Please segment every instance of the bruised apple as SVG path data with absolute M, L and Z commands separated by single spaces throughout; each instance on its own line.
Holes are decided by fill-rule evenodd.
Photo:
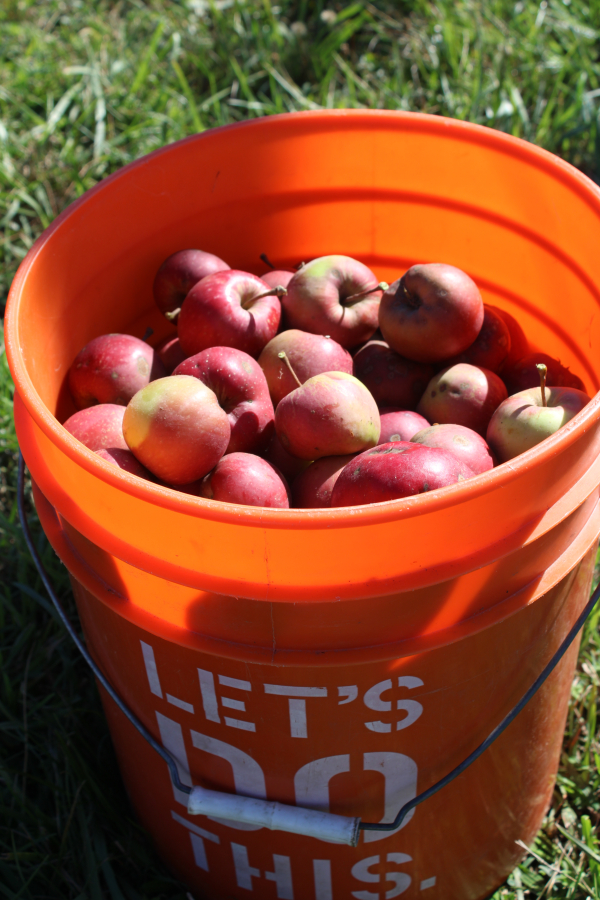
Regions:
M 399 409 L 392 407 L 380 407 L 381 432 L 378 444 L 402 441 L 410 441 L 414 434 L 428 428 L 430 423 L 425 418 L 414 411 Z
M 454 424 L 436 424 L 416 433 L 411 437 L 411 441 L 422 445 L 446 450 L 465 463 L 471 468 L 474 474 L 479 474 L 494 468 L 494 458 L 488 445 L 481 435 L 469 428 Z
M 467 465 L 445 450 L 427 447 L 416 443 L 404 442 L 390 442 L 368 450 L 358 455 L 346 465 L 338 477 L 332 492 L 331 507 L 353 506 L 388 501 L 435 490 L 473 477 L 473 472 Z
M 188 375 L 172 375 L 150 383 L 133 397 L 126 408 L 123 423 L 123 432 L 127 445 L 141 463 L 160 479 L 172 485 L 184 484 L 200 479 L 210 471 L 224 454 L 230 439 L 231 429 L 227 415 L 220 406 L 215 393 L 198 379 Z
M 460 363 L 443 370 L 432 378 L 417 407 L 417 411 L 432 423 L 445 424 L 459 424 L 472 429 L 483 436 L 494 410 L 507 396 L 506 388 L 499 376 L 488 370 L 464 363 Z

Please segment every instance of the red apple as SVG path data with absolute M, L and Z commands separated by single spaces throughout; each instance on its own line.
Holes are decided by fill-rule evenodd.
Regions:
M 545 353 L 536 352 L 515 362 L 512 366 L 504 368 L 501 376 L 506 386 L 509 395 L 515 394 L 527 389 L 539 386 L 540 381 L 539 372 L 536 368 L 537 364 L 545 364 L 547 368 L 546 385 L 556 387 L 570 387 L 579 390 L 584 390 L 584 385 L 580 378 L 557 360 Z
M 289 283 L 287 295 L 281 301 L 290 327 L 322 335 L 328 335 L 343 347 L 350 348 L 370 338 L 377 328 L 379 303 L 382 291 L 377 289 L 378 280 L 368 267 L 358 261 L 346 256 L 335 255 L 315 259 L 299 269 Z
M 216 395 L 198 379 L 187 375 L 174 375 L 152 382 L 135 395 L 126 408 L 123 423 L 123 433 L 128 446 L 138 460 L 156 476 L 169 484 L 185 484 L 203 477 L 214 467 L 226 450 L 230 437 L 230 425 L 226 414 L 219 405 Z
M 155 348 L 155 354 L 159 356 L 165 368 L 166 374 L 171 374 L 174 370 L 186 357 L 182 351 L 177 332 L 164 338 Z
M 228 270 L 230 266 L 218 257 L 210 253 L 195 249 L 187 249 L 175 253 L 168 257 L 160 266 L 155 277 L 153 288 L 154 299 L 159 309 L 172 321 L 177 321 L 177 312 L 181 307 L 188 292 L 195 284 L 208 275 L 220 271 Z
M 373 398 L 364 385 L 351 375 L 336 370 L 314 376 L 281 400 L 276 409 L 275 422 L 276 432 L 285 449 L 302 459 L 313 460 L 324 456 L 341 455 L 357 452 L 377 444 L 380 432 L 380 420 L 378 408 Z
M 182 349 L 187 357 L 213 346 L 230 346 L 257 357 L 265 346 L 276 334 L 281 314 L 281 307 L 278 297 L 272 292 L 277 291 L 254 275 L 236 270 L 228 270 L 210 275 L 191 288 L 183 304 L 178 322 L 178 332 Z
M 242 351 L 229 347 L 213 347 L 186 359 L 174 371 L 173 375 L 190 375 L 199 379 L 214 392 L 220 405 L 228 417 L 231 429 L 230 441 L 225 452 L 229 454 L 234 452 L 257 453 L 265 449 L 274 432 L 274 411 L 266 379 L 260 366 L 252 357 Z
M 529 343 L 525 334 L 519 322 L 508 312 L 498 307 L 488 304 L 484 304 L 484 308 L 491 309 L 502 317 L 509 330 L 511 339 L 511 347 L 508 356 L 503 364 L 502 369 L 511 366 L 516 362 L 529 354 Z
M 452 424 L 437 424 L 414 434 L 410 440 L 415 443 L 430 447 L 446 450 L 460 460 L 467 464 L 475 475 L 490 470 L 494 465 L 494 458 L 486 441 L 477 433 L 471 429 L 460 425 Z
M 301 383 L 315 375 L 330 371 L 340 371 L 352 374 L 353 361 L 351 355 L 335 341 L 329 337 L 314 334 L 291 328 L 275 336 L 265 347 L 259 357 L 258 362 L 264 372 L 272 399 L 275 407 L 289 393 L 299 387 L 284 359 L 279 357 L 279 353 L 285 352 L 292 368 Z
M 96 451 L 96 455 L 115 466 L 129 473 L 148 480 L 152 479 L 151 472 L 141 464 L 130 450 L 126 449 L 111 447 L 112 448 L 103 449 Z
M 479 333 L 472 344 L 464 351 L 445 362 L 446 367 L 459 363 L 467 363 L 496 372 L 500 370 L 508 357 L 511 347 L 511 337 L 509 329 L 504 319 L 500 313 L 489 307 L 484 305 L 484 317 L 483 324 Z
M 331 497 L 331 507 L 353 506 L 388 501 L 438 489 L 472 477 L 473 473 L 470 468 L 447 451 L 408 442 L 389 442 L 363 452 L 348 463 L 337 478 Z
M 194 493 L 207 499 L 250 506 L 284 509 L 289 508 L 289 489 L 283 476 L 267 461 L 253 454 L 237 452 L 223 457 L 212 471 L 199 484 Z
M 264 458 L 273 465 L 276 469 L 282 473 L 288 482 L 293 480 L 296 476 L 310 465 L 311 460 L 300 459 L 287 451 L 283 446 L 276 433 L 275 433 L 264 454 Z
M 75 413 L 63 423 L 63 427 L 90 450 L 95 451 L 112 448 L 128 449 L 123 433 L 123 419 L 125 412 L 125 407 L 120 405 L 106 403 L 86 408 Z
M 378 444 L 402 441 L 410 441 L 414 434 L 429 427 L 430 423 L 422 416 L 411 410 L 404 410 L 393 407 L 380 407 L 381 432 Z
M 589 396 L 576 388 L 556 387 L 545 388 L 546 405 L 544 405 L 541 388 L 537 387 L 522 391 L 507 398 L 496 410 L 490 421 L 487 431 L 487 441 L 501 462 L 509 460 L 531 448 L 554 433 L 570 420 L 590 402 Z
M 506 388 L 500 377 L 491 371 L 464 363 L 460 363 L 443 370 L 432 378 L 417 407 L 417 411 L 431 422 L 439 424 L 458 424 L 472 429 L 481 435 L 485 434 L 488 423 L 495 409 L 507 396 Z
M 354 458 L 355 454 L 348 455 L 323 457 L 314 461 L 293 480 L 291 487 L 293 508 L 328 508 L 330 504 L 331 494 L 335 483 L 342 470 L 349 461 Z
M 395 406 L 406 410 L 415 408 L 435 370 L 432 365 L 421 363 L 406 359 L 391 349 L 386 342 L 371 340 L 358 350 L 354 356 L 353 373 L 369 389 L 379 406 Z
M 296 272 L 285 270 L 277 270 L 271 270 L 260 276 L 261 280 L 272 287 L 276 287 L 280 286 L 287 288 L 289 283 L 294 276 Z
M 465 272 L 453 266 L 440 263 L 433 263 L 424 265 L 414 265 L 397 281 L 392 284 L 382 297 L 379 315 L 379 324 L 385 341 L 402 356 L 415 361 L 427 363 L 440 362 L 464 351 L 473 343 L 483 324 L 483 302 L 477 286 Z
M 77 407 L 81 409 L 100 403 L 111 403 L 126 406 L 133 395 L 151 381 L 164 376 L 166 372 L 160 359 L 153 349 L 146 342 L 127 334 L 109 334 L 94 338 L 79 352 L 69 370 L 68 383 L 71 394 Z

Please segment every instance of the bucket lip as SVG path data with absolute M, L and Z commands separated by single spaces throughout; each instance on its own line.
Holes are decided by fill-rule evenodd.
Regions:
M 317 509 L 276 509 L 244 506 L 202 499 L 140 479 L 103 460 L 69 434 L 41 400 L 28 373 L 20 348 L 18 315 L 21 295 L 28 273 L 47 243 L 71 216 L 97 193 L 140 167 L 181 145 L 209 139 L 228 131 L 252 128 L 278 130 L 299 121 L 344 128 L 353 124 L 364 126 L 367 120 L 376 120 L 397 130 L 425 131 L 438 135 L 453 131 L 469 142 L 482 144 L 542 169 L 564 183 L 589 205 L 600 218 L 600 187 L 573 166 L 553 154 L 526 141 L 488 127 L 446 117 L 401 111 L 344 109 L 305 111 L 267 116 L 215 128 L 162 147 L 130 163 L 100 182 L 67 207 L 38 238 L 20 265 L 10 288 L 5 316 L 5 340 L 8 362 L 20 397 L 37 425 L 74 462 L 103 481 L 138 498 L 179 512 L 223 522 L 238 522 L 247 519 L 258 525 L 277 528 L 326 526 L 351 527 L 360 517 L 361 523 L 383 523 L 389 520 L 435 512 L 504 486 L 530 469 L 566 449 L 592 426 L 599 416 L 600 390 L 572 420 L 536 446 L 503 464 L 464 482 L 423 494 L 361 506 Z

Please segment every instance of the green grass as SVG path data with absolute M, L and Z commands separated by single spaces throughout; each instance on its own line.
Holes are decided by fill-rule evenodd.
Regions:
M 559 154 L 600 182 L 600 64 L 599 60 L 600 0 L 549 0 L 545 2 L 359 2 L 347 4 L 216 0 L 121 2 L 3 0 L 0 10 L 0 304 L 4 301 L 14 271 L 36 237 L 61 209 L 111 171 L 162 145 L 200 130 L 255 116 L 316 107 L 370 107 L 427 111 L 487 124 L 525 138 Z M 161 866 L 127 807 L 95 688 L 56 619 L 25 550 L 15 513 L 16 441 L 12 424 L 10 379 L 3 350 L 0 354 L 0 898 L 31 900 L 145 900 L 185 898 L 184 891 Z M 495 896 L 507 900 L 549 897 L 600 900 L 600 752 L 596 724 L 600 651 L 597 616 L 586 628 L 568 721 L 560 773 L 552 807 L 533 849 Z M 37 543 L 62 597 L 73 612 L 65 574 L 31 516 Z

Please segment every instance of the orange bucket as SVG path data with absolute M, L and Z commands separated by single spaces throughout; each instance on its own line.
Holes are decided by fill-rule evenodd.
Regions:
M 236 268 L 256 271 L 263 251 L 281 268 L 330 252 L 356 256 L 389 282 L 416 261 L 446 261 L 469 272 L 486 300 L 516 316 L 532 342 L 579 373 L 590 396 L 599 389 L 600 192 L 592 182 L 553 155 L 501 133 L 445 118 L 381 111 L 324 111 L 272 117 L 212 131 L 162 149 L 124 168 L 70 206 L 41 237 L 18 270 L 7 310 L 6 346 L 17 388 L 15 416 L 21 449 L 35 482 L 35 501 L 47 535 L 69 570 L 89 650 L 129 706 L 178 761 L 182 782 L 390 823 L 401 805 L 445 775 L 480 743 L 533 682 L 587 602 L 600 520 L 600 397 L 551 438 L 514 460 L 462 484 L 399 501 L 350 509 L 279 511 L 209 502 L 135 479 L 87 451 L 59 425 L 73 410 L 65 386 L 66 371 L 79 349 L 96 334 L 119 331 L 142 336 L 150 324 L 158 341 L 170 328 L 153 305 L 151 287 L 156 268 L 169 253 L 194 245 L 218 254 Z M 105 708 L 127 789 L 161 856 L 197 897 L 320 900 L 407 898 L 479 900 L 494 891 L 523 855 L 515 840 L 532 841 L 551 799 L 577 650 L 573 645 L 547 682 L 497 742 L 460 777 L 409 815 L 397 832 L 363 832 L 357 848 L 188 814 L 185 797 L 171 785 L 167 767 L 105 695 Z

